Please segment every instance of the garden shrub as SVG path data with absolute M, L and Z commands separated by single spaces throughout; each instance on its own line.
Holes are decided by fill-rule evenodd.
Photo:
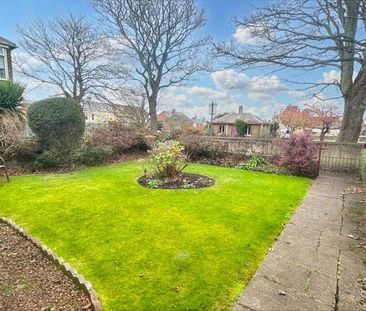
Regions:
M 289 138 L 282 141 L 281 146 L 283 150 L 278 159 L 278 164 L 287 168 L 292 174 L 296 175 L 312 177 L 317 174 L 316 169 L 315 157 L 316 149 L 312 139 L 310 132 L 302 132 L 300 133 L 295 133 L 291 134 Z
M 36 166 L 45 168 L 55 166 L 62 166 L 71 164 L 75 160 L 76 152 L 80 148 L 82 139 L 85 129 L 85 116 L 79 104 L 71 98 L 52 98 L 39 101 L 31 105 L 28 111 L 28 116 L 29 126 L 35 134 L 45 155 L 41 156 L 37 160 Z
M 55 150 L 43 150 L 35 159 L 31 164 L 31 168 L 34 169 L 45 169 L 52 168 L 60 166 L 60 155 L 57 154 Z
M 113 153 L 113 151 L 110 147 L 102 146 L 84 145 L 81 150 L 80 152 L 79 159 L 80 163 L 87 165 L 94 165 L 101 164 L 107 160 Z
M 18 146 L 22 144 L 25 140 L 24 126 L 25 126 L 24 120 L 17 112 L 11 111 L 3 111 L 0 115 L 0 156 L 5 157 L 3 158 L 8 158 L 12 157 L 16 153 Z
M 42 153 L 42 149 L 35 138 L 28 138 L 20 144 L 17 145 L 13 158 L 20 164 L 24 167 L 31 167 L 32 165 L 36 160 Z
M 218 141 L 214 143 L 212 141 L 206 140 L 201 137 L 197 136 L 191 136 L 185 135 L 179 137 L 178 141 L 185 146 L 185 152 L 191 160 L 197 160 L 201 158 L 207 158 L 215 160 L 223 158 L 226 154 L 226 145 L 222 142 Z
M 23 101 L 23 95 L 25 88 L 25 87 L 20 84 L 16 82 L 6 81 L 0 81 L 0 112 L 3 111 L 9 110 L 16 111 L 20 110 L 22 101 Z
M 148 149 L 145 139 L 147 133 L 142 129 L 125 125 L 125 124 L 119 121 L 113 121 L 101 127 L 95 128 L 90 130 L 90 140 L 93 145 L 102 146 L 107 146 L 111 148 L 115 154 L 121 154 L 135 149 L 146 150 Z
M 148 175 L 157 178 L 167 178 L 178 177 L 187 165 L 187 158 L 183 151 L 185 147 L 178 142 L 173 140 L 169 140 L 171 141 L 158 142 L 154 148 L 149 151 L 149 156 L 145 163 L 145 170 Z
M 360 175 L 364 183 L 366 183 L 366 150 L 362 150 L 361 154 L 360 163 Z

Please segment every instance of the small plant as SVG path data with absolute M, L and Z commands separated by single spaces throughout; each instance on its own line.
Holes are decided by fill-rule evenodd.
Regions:
M 266 159 L 256 154 L 252 154 L 251 158 L 246 162 L 239 165 L 240 168 L 245 169 L 251 169 L 259 166 L 268 165 L 269 163 Z
M 165 178 L 171 178 L 178 177 L 187 165 L 187 158 L 183 151 L 185 147 L 176 141 L 172 140 L 170 141 L 162 142 L 158 142 L 156 146 L 149 152 L 149 156 L 145 163 L 145 168 L 148 175 L 158 179 Z
M 158 179 L 150 179 L 149 181 L 148 179 L 147 186 L 149 188 L 155 189 L 158 188 L 162 185 L 162 181 Z

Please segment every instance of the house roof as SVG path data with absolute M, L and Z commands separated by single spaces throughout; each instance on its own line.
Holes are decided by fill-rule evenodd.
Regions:
M 250 113 L 241 113 L 243 114 L 235 113 L 229 113 L 213 121 L 213 124 L 234 124 L 236 120 L 240 119 L 241 120 L 248 124 L 254 124 L 252 125 L 259 124 L 269 124 L 270 122 L 265 121 L 262 119 Z
M 9 48 L 13 49 L 17 47 L 16 44 L 6 39 L 5 38 L 0 36 L 0 45 L 4 45 L 9 47 Z
M 187 115 L 182 112 L 172 111 L 163 111 L 159 114 L 158 119 L 158 121 L 165 121 L 168 119 L 173 119 L 178 120 L 182 122 L 192 123 L 193 122 Z

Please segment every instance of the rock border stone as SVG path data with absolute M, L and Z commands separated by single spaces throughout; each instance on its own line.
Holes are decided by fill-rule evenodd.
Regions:
M 45 256 L 49 259 L 67 275 L 88 297 L 90 300 L 93 311 L 101 311 L 103 310 L 100 302 L 95 291 L 92 286 L 92 284 L 88 281 L 80 274 L 69 264 L 62 258 L 57 255 L 49 248 L 43 244 L 38 240 L 30 235 L 26 230 L 16 224 L 11 220 L 6 218 L 0 217 L 0 222 L 5 223 L 27 240 L 36 246 L 42 253 Z

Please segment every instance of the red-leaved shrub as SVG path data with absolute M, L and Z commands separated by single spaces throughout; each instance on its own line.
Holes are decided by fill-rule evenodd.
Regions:
M 315 158 L 316 148 L 312 140 L 311 134 L 308 132 L 297 133 L 291 134 L 289 138 L 281 142 L 281 147 L 282 151 L 277 164 L 285 167 L 290 170 L 291 173 L 295 175 L 307 176 L 312 177 L 316 172 L 316 167 Z
M 128 126 L 121 122 L 116 121 L 108 123 L 104 126 L 96 128 L 90 130 L 90 139 L 92 144 L 98 146 L 107 146 L 111 148 L 115 154 L 121 154 L 127 151 L 135 149 L 146 149 L 144 138 L 145 134 L 143 130 Z

